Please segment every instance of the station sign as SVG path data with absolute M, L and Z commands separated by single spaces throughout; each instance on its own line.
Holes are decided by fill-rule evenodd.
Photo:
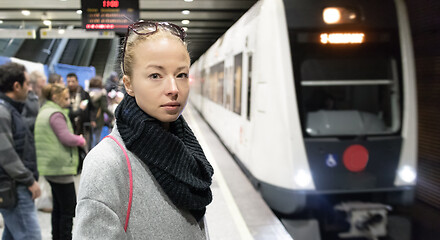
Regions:
M 36 31 L 33 29 L 0 29 L 0 39 L 12 39 L 10 38 L 17 39 L 35 39 L 36 37 Z
M 119 32 L 125 32 L 128 26 L 129 25 L 139 20 L 139 0 L 81 0 L 82 18 L 82 28 L 91 31 L 101 31 L 105 30 Z
M 52 29 L 46 28 L 44 29 L 40 29 L 40 38 L 43 39 L 65 38 L 74 39 L 84 39 L 99 38 L 110 39 L 115 37 L 115 32 L 111 31 L 87 31 L 83 29 Z

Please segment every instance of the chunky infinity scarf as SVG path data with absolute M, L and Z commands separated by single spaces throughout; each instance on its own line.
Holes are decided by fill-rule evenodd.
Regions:
M 175 122 L 170 123 L 170 128 L 168 132 L 163 128 L 161 122 L 145 113 L 137 104 L 134 97 L 125 94 L 123 101 L 118 105 L 115 114 L 118 129 L 127 148 L 143 161 L 148 167 L 151 172 L 166 194 L 177 207 L 189 210 L 198 222 L 204 216 L 206 207 L 212 200 L 212 195 L 210 187 L 212 181 L 213 169 L 207 160 L 202 149 L 193 133 L 181 115 Z

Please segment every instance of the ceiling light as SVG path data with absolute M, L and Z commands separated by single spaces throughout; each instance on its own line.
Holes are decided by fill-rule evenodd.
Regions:
M 193 0 L 183 0 L 186 2 L 193 2 Z
M 59 0 L 63 2 L 68 1 L 66 0 Z
M 76 13 L 78 14 L 82 14 L 82 10 L 77 10 Z
M 190 10 L 184 10 L 183 9 L 182 14 L 186 15 L 190 14 Z
M 182 28 L 186 33 L 188 30 L 188 28 L 186 27 L 182 27 Z
M 4 23 L 3 22 L 3 20 L 0 20 L 0 24 Z
M 22 10 L 21 13 L 26 16 L 29 16 L 31 12 L 28 10 Z
M 58 32 L 60 35 L 64 34 L 65 32 L 65 30 L 63 29 L 59 29 Z
M 189 24 L 191 22 L 188 20 L 182 20 L 181 23 L 185 25 Z
M 44 20 L 43 23 L 44 25 L 49 26 L 51 25 L 51 21 L 49 20 Z

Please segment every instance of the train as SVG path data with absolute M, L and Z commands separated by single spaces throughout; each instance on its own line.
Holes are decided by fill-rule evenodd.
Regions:
M 191 91 L 189 100 L 216 133 L 272 209 L 281 214 L 297 215 L 319 207 L 323 200 L 336 211 L 344 211 L 350 224 L 349 231 L 341 237 L 386 236 L 386 214 L 393 205 L 409 205 L 413 202 L 417 177 L 417 115 L 415 67 L 410 28 L 405 2 L 400 0 L 260 0 L 224 33 L 190 68 Z

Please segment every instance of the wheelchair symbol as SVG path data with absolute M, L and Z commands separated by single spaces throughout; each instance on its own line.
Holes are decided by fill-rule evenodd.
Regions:
M 327 158 L 326 159 L 326 164 L 327 166 L 332 168 L 337 166 L 337 162 L 333 154 L 328 154 Z

